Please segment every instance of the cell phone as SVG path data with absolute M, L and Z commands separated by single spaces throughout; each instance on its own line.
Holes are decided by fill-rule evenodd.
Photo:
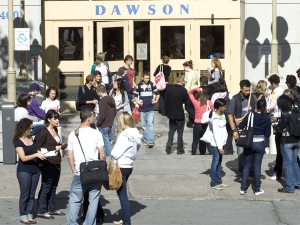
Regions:
M 66 143 L 62 143 L 61 148 L 64 149 L 68 146 L 67 145 Z

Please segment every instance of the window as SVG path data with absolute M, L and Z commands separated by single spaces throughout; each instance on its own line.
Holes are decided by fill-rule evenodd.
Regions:
M 200 59 L 207 59 L 216 57 L 221 59 L 225 59 L 224 50 L 224 26 L 200 26 Z
M 65 60 L 83 60 L 83 27 L 60 27 L 59 30 L 59 59 L 60 61 Z
M 124 34 L 123 27 L 115 27 L 111 28 L 102 28 L 103 34 L 102 44 L 103 48 L 103 52 L 105 52 L 105 60 L 108 61 L 112 61 L 123 60 L 124 54 Z
M 181 59 L 185 58 L 185 27 L 183 26 L 161 26 L 161 31 L 160 29 L 161 35 L 161 57 L 166 55 L 167 56 L 171 58 L 169 59 Z

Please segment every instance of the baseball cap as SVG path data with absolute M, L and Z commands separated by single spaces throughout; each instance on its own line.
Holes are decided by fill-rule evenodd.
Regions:
M 125 71 L 126 73 L 126 68 L 124 67 L 120 67 L 117 72 L 117 75 L 120 76 L 124 75 Z
M 34 83 L 30 84 L 30 85 L 29 89 L 32 90 L 40 90 L 40 88 L 39 84 L 35 83 Z

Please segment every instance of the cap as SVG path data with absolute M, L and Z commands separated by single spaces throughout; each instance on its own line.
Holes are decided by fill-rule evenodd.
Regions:
M 40 90 L 40 88 L 39 84 L 35 83 L 34 83 L 30 84 L 30 85 L 29 89 L 32 90 Z
M 126 68 L 124 67 L 120 67 L 117 72 L 117 75 L 120 76 L 124 75 L 125 71 L 126 73 Z

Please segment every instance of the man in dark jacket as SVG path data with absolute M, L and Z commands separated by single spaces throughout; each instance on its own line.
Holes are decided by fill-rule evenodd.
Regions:
M 101 98 L 99 102 L 99 114 L 97 122 L 97 126 L 103 137 L 105 152 L 106 152 L 106 156 L 110 156 L 111 154 L 112 147 L 110 138 L 111 134 L 111 129 L 113 125 L 114 119 L 116 115 L 116 107 L 115 103 L 114 98 L 108 95 L 107 94 L 106 89 L 104 85 L 101 85 L 97 87 L 96 91 L 97 93 Z
M 176 80 L 176 84 L 174 85 L 169 85 L 166 89 L 165 101 L 166 111 L 166 115 L 169 119 L 169 127 L 168 140 L 166 146 L 166 151 L 169 155 L 171 152 L 171 147 L 173 143 L 173 140 L 176 129 L 177 131 L 178 136 L 177 139 L 177 154 L 181 154 L 185 153 L 184 149 L 183 148 L 183 135 L 185 119 L 183 104 L 185 104 L 186 103 L 188 99 L 188 95 L 187 90 L 181 85 L 185 82 L 182 76 L 178 76 Z
M 79 89 L 78 97 L 79 99 L 79 104 L 81 108 L 81 112 L 84 109 L 88 108 L 92 110 L 92 112 L 95 108 L 95 104 L 96 105 L 99 99 L 94 87 L 93 84 L 94 79 L 92 75 L 88 75 L 86 78 L 86 82 L 82 91 L 82 88 Z

